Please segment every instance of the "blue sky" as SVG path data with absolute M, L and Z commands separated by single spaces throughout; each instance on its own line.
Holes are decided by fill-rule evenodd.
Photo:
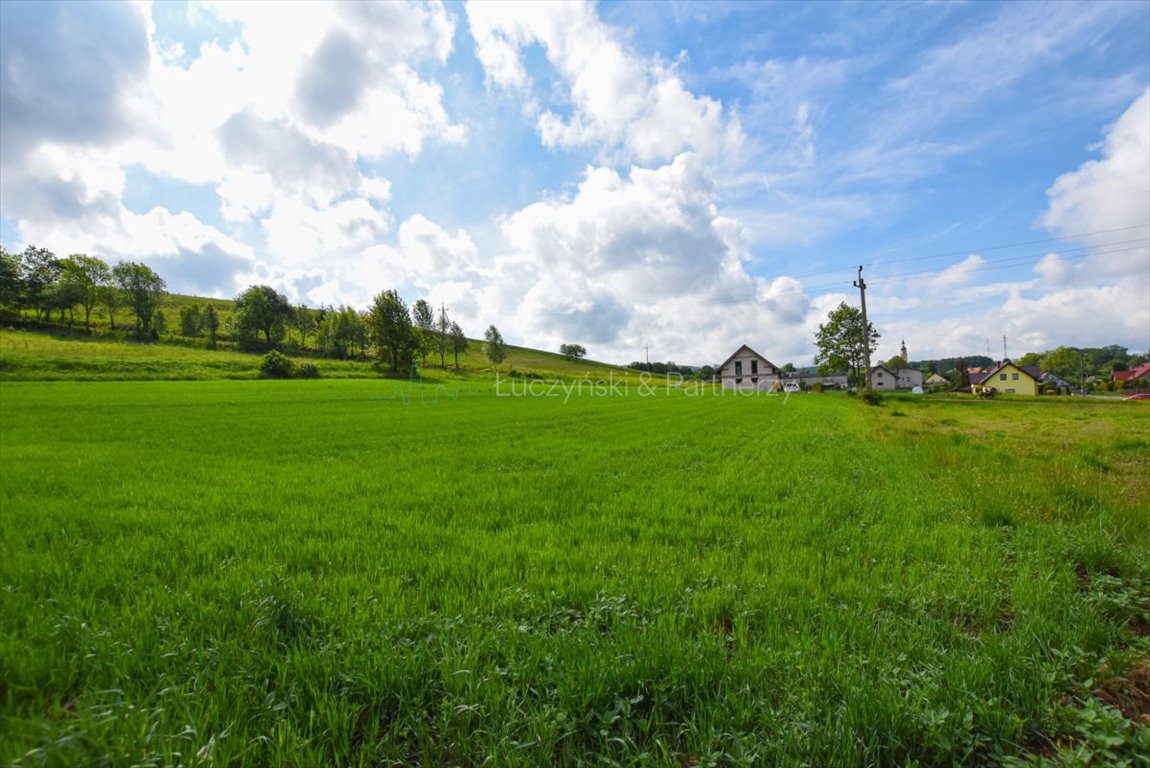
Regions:
M 253 282 L 269 283 L 305 303 L 365 306 L 382 289 L 443 304 L 473 337 L 494 322 L 510 341 L 546 348 L 582 342 L 597 359 L 626 362 L 643 356 L 697 364 L 719 360 L 745 342 L 776 362 L 810 363 L 814 329 L 840 300 L 858 302 L 851 282 L 864 264 L 870 315 L 883 336 L 878 355 L 889 357 L 905 337 L 912 359 L 992 352 L 1032 350 L 1117 343 L 1145 352 L 1150 340 L 1150 3 L 446 3 L 5 3 L 0 4 L 0 242 L 13 251 L 33 242 L 56 251 L 147 261 L 179 292 L 231 297 Z

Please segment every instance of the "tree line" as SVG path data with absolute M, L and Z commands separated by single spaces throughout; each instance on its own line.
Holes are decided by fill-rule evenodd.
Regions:
M 82 313 L 84 329 L 91 331 L 93 310 L 99 305 L 106 310 L 111 330 L 130 332 L 140 339 L 158 339 L 165 333 L 192 339 L 204 339 L 209 348 L 215 348 L 224 333 L 243 351 L 277 350 L 288 341 L 326 356 L 344 359 L 372 357 L 396 372 L 434 355 L 445 369 L 450 354 L 457 369 L 460 355 L 471 345 L 460 324 L 449 317 L 445 307 L 436 312 L 424 298 L 409 307 L 394 289 L 377 294 L 366 312 L 348 306 L 312 308 L 294 304 L 283 294 L 268 285 L 252 285 L 237 296 L 227 321 L 212 301 L 190 303 L 179 308 L 178 324 L 172 329 L 160 308 L 166 294 L 167 284 L 152 268 L 139 262 L 121 261 L 112 266 L 97 257 L 77 253 L 62 258 L 45 248 L 29 245 L 20 253 L 0 249 L 0 306 L 20 314 L 31 312 L 37 322 L 53 322 L 53 316 L 75 325 L 77 311 Z M 494 324 L 485 333 L 484 354 L 496 365 L 505 359 L 506 345 Z M 130 311 L 134 323 L 129 327 L 117 326 L 117 318 Z
M 52 314 L 58 312 L 61 323 L 67 317 L 74 325 L 76 309 L 83 311 L 85 329 L 90 329 L 92 312 L 97 305 L 103 305 L 107 310 L 111 326 L 115 330 L 117 314 L 124 310 L 132 312 L 135 332 L 142 336 L 161 333 L 165 330 L 166 320 L 158 308 L 166 289 L 165 281 L 145 264 L 123 260 L 112 266 L 97 257 L 79 253 L 60 258 L 47 249 L 29 245 L 22 253 L 9 253 L 0 246 L 0 304 L 18 311 L 32 310 L 37 321 L 51 322 Z

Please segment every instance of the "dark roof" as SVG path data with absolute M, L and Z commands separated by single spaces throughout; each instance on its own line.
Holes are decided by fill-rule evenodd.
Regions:
M 1019 366 L 1015 364 L 1009 359 L 1004 359 L 984 374 L 975 374 L 970 376 L 970 380 L 972 384 L 982 384 L 996 374 L 1003 368 L 1009 365 L 1018 369 L 1033 379 L 1037 382 L 1039 375 L 1038 366 Z

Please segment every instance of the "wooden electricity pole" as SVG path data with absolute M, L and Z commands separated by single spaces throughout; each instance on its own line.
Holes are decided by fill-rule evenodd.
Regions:
M 854 282 L 854 286 L 860 289 L 862 321 L 862 331 L 864 346 L 865 382 L 865 389 L 869 391 L 871 388 L 870 371 L 871 366 L 870 353 L 869 325 L 867 319 L 866 301 L 865 299 L 866 283 L 862 276 L 863 266 L 858 266 L 858 279 Z

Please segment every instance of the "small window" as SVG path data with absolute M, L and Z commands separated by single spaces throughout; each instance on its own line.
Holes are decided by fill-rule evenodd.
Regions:
M 1014 380 L 1019 380 L 1019 374 L 1017 373 L 1013 373 L 1011 377 L 1013 381 Z
M 752 384 L 757 384 L 758 382 L 758 378 L 756 377 L 752 377 L 751 380 Z
M 743 368 L 742 361 L 735 361 L 735 373 L 736 377 L 741 377 L 743 374 Z
M 736 377 L 735 382 L 737 384 L 741 384 L 742 380 L 743 380 L 741 376 L 740 377 Z
M 757 375 L 759 371 L 758 370 L 758 360 L 751 360 L 751 375 Z
M 1006 381 L 1007 377 L 1006 373 L 1002 373 L 1000 374 L 999 375 L 999 379 L 1002 381 Z
M 1015 393 L 1015 389 L 1013 388 L 1009 388 L 1004 391 L 1008 394 L 1012 394 Z

